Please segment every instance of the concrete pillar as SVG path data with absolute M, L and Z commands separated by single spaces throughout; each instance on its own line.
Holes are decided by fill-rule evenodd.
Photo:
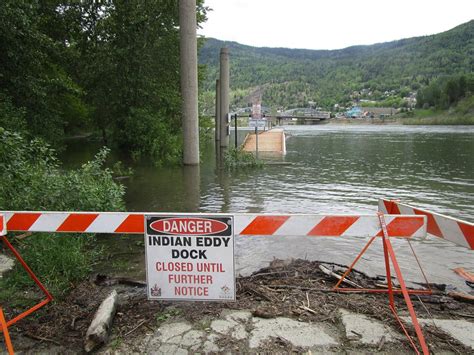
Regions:
M 180 82 L 181 86 L 182 104 L 183 145 L 184 143 L 183 162 L 186 165 L 195 165 L 199 164 L 199 136 L 198 113 L 198 87 L 197 64 L 196 7 L 196 0 L 179 0 L 179 15 L 180 37 L 180 65 L 181 77 Z
M 220 147 L 228 147 L 229 143 L 229 139 L 228 128 L 229 124 L 228 122 L 227 115 L 229 112 L 229 79 L 230 75 L 229 66 L 229 52 L 228 48 L 221 48 L 220 53 L 220 115 L 221 119 L 220 136 Z
M 215 137 L 217 149 L 220 146 L 217 144 L 220 140 L 220 122 L 221 118 L 220 111 L 220 103 L 221 105 L 220 98 L 220 81 L 218 78 L 216 81 L 216 91 L 215 112 Z
M 185 195 L 184 206 L 184 212 L 199 212 L 200 204 L 200 165 L 189 165 L 183 167 L 183 178 Z

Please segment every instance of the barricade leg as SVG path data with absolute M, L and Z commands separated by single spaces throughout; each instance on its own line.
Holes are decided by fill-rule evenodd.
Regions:
M 9 355 L 13 355 L 14 354 L 13 345 L 12 345 L 8 330 L 7 323 L 4 316 L 3 310 L 0 306 L 0 325 L 3 332 L 6 345 Z
M 366 251 L 370 246 L 375 239 L 377 237 L 371 237 L 371 238 L 349 267 L 342 276 L 334 287 L 333 290 L 336 290 L 343 281 L 352 270 L 353 269 L 355 265 Z
M 384 256 L 386 272 L 387 285 L 388 287 L 389 303 L 391 308 L 395 309 L 394 295 L 393 290 L 392 280 L 391 273 L 390 261 L 388 252 L 388 248 L 387 244 L 388 238 L 383 237 L 382 243 L 383 245 Z
M 406 286 L 393 249 L 389 239 L 384 237 L 386 241 L 389 256 L 391 260 L 400 285 L 401 290 L 411 318 L 418 339 L 423 352 L 423 354 L 430 354 L 422 331 L 419 323 L 412 303 L 410 297 L 410 295 Z M 396 313 L 395 307 L 391 305 L 392 311 L 402 327 L 404 327 L 401 321 Z M 410 336 L 409 339 L 414 346 L 414 344 Z M 393 294 L 390 293 L 393 300 Z M 405 328 L 404 330 L 405 334 L 407 334 Z
M 397 314 L 394 299 L 394 294 L 402 294 L 410 315 L 423 354 L 430 354 L 412 303 L 410 298 L 410 294 L 432 294 L 432 290 L 415 290 L 407 289 L 406 285 L 395 255 L 387 230 L 385 220 L 383 214 L 378 214 L 382 232 L 379 235 L 371 238 L 345 272 L 341 278 L 333 288 L 334 292 L 356 292 L 379 293 L 387 293 L 389 298 L 389 307 L 415 351 L 420 354 L 416 346 L 403 323 Z M 343 281 L 353 269 L 355 265 L 370 246 L 377 236 L 381 237 L 384 254 L 384 259 L 386 272 L 387 284 L 388 289 L 371 289 L 349 288 L 341 288 L 339 287 Z M 393 286 L 391 274 L 391 265 L 392 265 L 401 288 L 395 289 Z M 419 262 L 418 264 L 424 276 L 425 276 Z
M 44 300 L 27 310 L 18 315 L 14 318 L 6 322 L 7 327 L 26 317 L 27 316 L 52 301 L 53 297 L 29 267 L 18 252 L 8 240 L 6 236 L 2 236 L 2 241 L 12 253 L 32 279 L 45 295 L 47 297 Z

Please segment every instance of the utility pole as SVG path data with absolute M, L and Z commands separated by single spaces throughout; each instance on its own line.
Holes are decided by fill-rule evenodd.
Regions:
M 229 52 L 228 48 L 221 48 L 220 53 L 220 115 L 221 119 L 220 132 L 220 147 L 228 147 L 229 143 L 229 124 L 228 120 L 229 106 L 229 78 L 230 74 L 229 69 Z
M 234 134 L 235 142 L 235 148 L 237 151 L 238 147 L 238 120 L 237 122 L 238 117 L 237 113 L 235 114 L 234 115 L 234 120 L 235 130 Z
M 184 148 L 183 161 L 185 165 L 199 165 L 199 133 L 198 110 L 198 88 L 197 65 L 196 10 L 196 0 L 179 0 L 179 15 L 180 37 L 180 78 L 182 101 L 182 113 L 183 135 Z
M 258 160 L 259 151 L 258 150 L 258 124 L 257 122 L 255 129 L 255 134 L 256 150 L 256 160 Z
M 220 134 L 220 126 L 221 120 L 220 107 L 221 103 L 220 98 L 220 81 L 218 78 L 216 81 L 216 92 L 215 113 L 215 134 L 216 148 L 219 148 Z

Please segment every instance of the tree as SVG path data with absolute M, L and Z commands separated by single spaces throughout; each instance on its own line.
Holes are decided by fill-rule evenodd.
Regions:
M 115 143 L 119 148 L 136 156 L 152 156 L 157 161 L 179 161 L 181 146 L 181 124 L 180 113 L 178 4 L 177 0 L 118 0 L 103 2 L 92 0 L 69 2 L 54 0 L 12 1 L 0 1 L 0 98 L 0 114 L 7 112 L 34 136 L 41 136 L 58 146 L 63 135 L 73 133 L 79 130 L 100 130 L 105 143 Z M 205 22 L 207 9 L 201 0 L 197 4 L 197 23 Z M 23 118 L 27 124 L 20 123 Z
M 119 147 L 135 156 L 153 156 L 156 161 L 180 161 L 181 137 L 179 71 L 179 41 L 177 1 L 171 0 L 129 1 L 117 0 L 111 5 L 100 5 L 91 0 L 76 5 L 68 11 L 73 11 L 77 19 L 74 36 L 80 59 L 74 71 L 77 75 L 78 80 L 87 93 L 87 101 L 91 104 L 93 123 L 101 130 L 105 143 L 110 135 Z M 198 23 L 204 21 L 207 9 L 203 5 L 203 1 L 199 1 L 197 8 Z
M 124 209 L 123 195 L 125 191 L 123 186 L 115 182 L 109 169 L 103 168 L 108 151 L 104 149 L 97 154 L 94 160 L 86 163 L 79 169 L 64 171 L 61 167 L 54 150 L 40 139 L 26 139 L 20 134 L 7 131 L 0 127 L 0 206 L 0 210 L 42 210 L 65 211 L 111 211 Z M 47 286 L 56 296 L 64 294 L 74 283 L 88 275 L 100 249 L 93 245 L 94 237 L 90 235 L 86 238 L 75 235 L 36 233 L 16 246 L 22 255 L 28 262 L 30 267 L 43 276 Z M 12 272 L 5 278 L 0 280 L 0 290 L 11 293 L 10 298 L 23 293 L 18 291 L 18 287 L 24 288 L 31 287 L 31 281 L 18 262 Z
M 42 31 L 47 21 L 41 12 L 42 6 L 39 1 L 21 1 L 5 0 L 0 2 L 0 93 L 18 110 L 23 110 L 29 132 L 43 137 L 52 142 L 58 142 L 64 133 L 64 129 L 71 122 L 81 120 L 87 115 L 81 96 L 81 89 L 71 78 L 60 62 L 64 48 Z
M 469 74 L 458 75 L 452 76 L 442 77 L 432 81 L 429 85 L 419 91 L 417 99 L 417 107 L 422 107 L 429 106 L 447 109 L 448 108 L 454 105 L 463 98 L 472 95 L 472 91 L 474 79 L 474 75 L 471 73 Z

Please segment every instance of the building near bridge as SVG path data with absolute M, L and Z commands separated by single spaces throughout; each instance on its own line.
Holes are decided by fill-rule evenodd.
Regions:
M 388 107 L 364 107 L 354 106 L 345 112 L 344 115 L 347 118 L 357 118 L 372 117 L 370 118 L 379 117 L 384 117 L 393 115 L 399 112 L 399 109 Z
M 354 106 L 344 113 L 345 117 L 350 118 L 357 118 L 362 117 L 363 113 L 363 110 L 358 106 Z

